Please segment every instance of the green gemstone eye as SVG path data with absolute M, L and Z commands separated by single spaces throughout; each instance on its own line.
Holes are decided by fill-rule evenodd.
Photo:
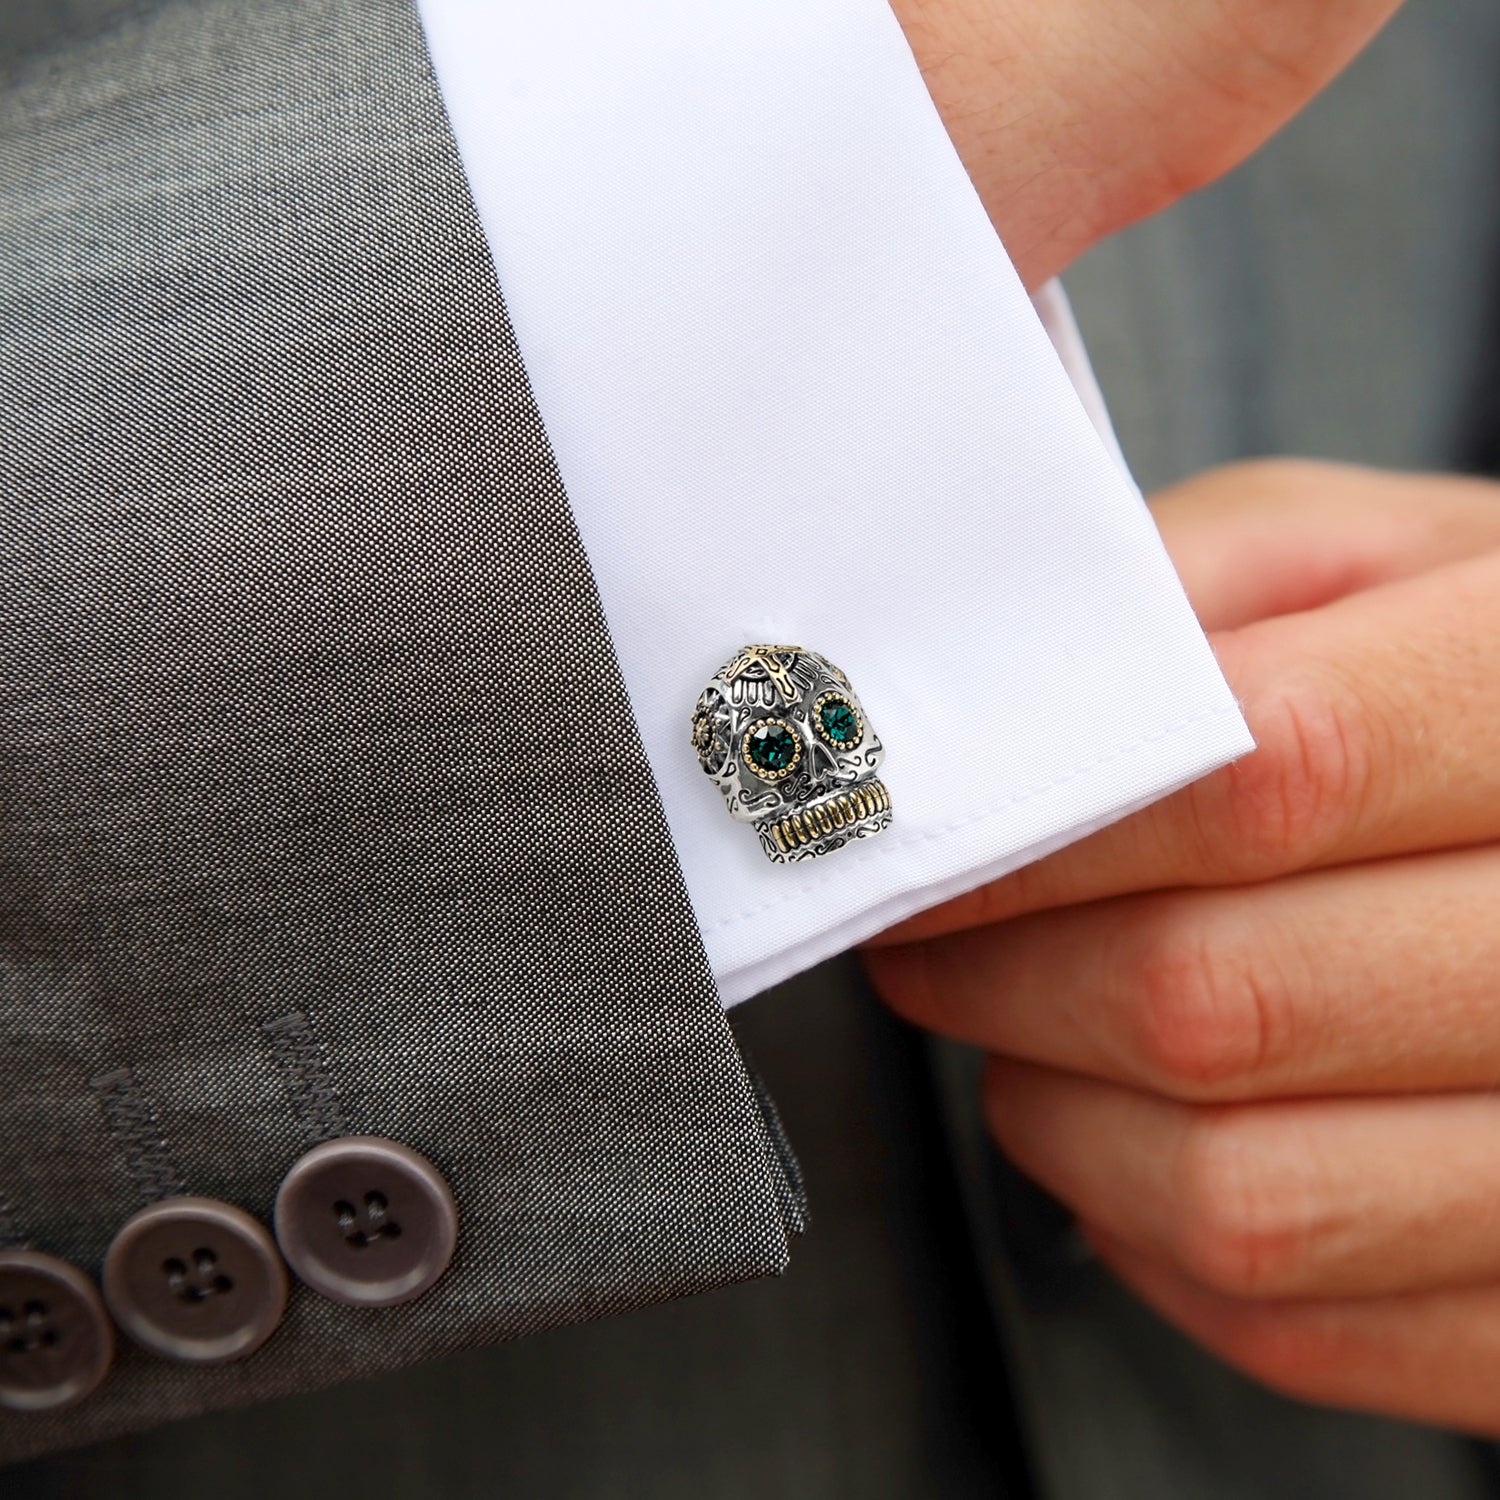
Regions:
M 816 708 L 816 723 L 820 734 L 828 743 L 838 749 L 848 749 L 858 744 L 863 736 L 863 726 L 858 712 L 848 700 L 838 695 L 828 694 L 820 699 Z
M 801 746 L 797 736 L 784 722 L 772 720 L 751 729 L 746 735 L 744 745 L 745 758 L 756 772 L 767 779 L 776 780 L 785 776 L 796 766 L 801 756 Z

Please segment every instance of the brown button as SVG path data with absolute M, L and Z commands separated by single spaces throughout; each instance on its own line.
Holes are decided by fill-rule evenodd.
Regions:
M 165 1358 L 188 1363 L 220 1363 L 244 1357 L 263 1344 L 283 1318 L 288 1292 L 288 1275 L 270 1235 L 259 1222 L 239 1208 L 212 1199 L 186 1196 L 159 1201 L 138 1213 L 122 1227 L 106 1255 L 103 1274 L 103 1295 L 119 1327 L 142 1347 Z
M 98 1292 L 90 1279 L 68 1263 L 39 1252 L 15 1250 L 0 1252 L 0 1409 L 27 1412 L 51 1410 L 79 1402 L 97 1387 L 110 1366 L 114 1351 L 114 1334 Z
M 275 1233 L 288 1264 L 307 1285 L 333 1300 L 355 1306 L 389 1306 L 419 1297 L 439 1278 L 451 1260 L 457 1237 L 457 1208 L 446 1182 L 431 1163 L 410 1148 L 383 1138 L 366 1136 L 332 1140 L 312 1149 L 292 1167 L 279 1190 L 275 1208 Z

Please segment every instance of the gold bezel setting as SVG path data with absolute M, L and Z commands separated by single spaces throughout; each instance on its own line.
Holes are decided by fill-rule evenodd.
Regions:
M 758 777 L 769 782 L 781 781 L 795 770 L 801 762 L 803 751 L 802 741 L 794 726 L 786 720 L 778 718 L 768 718 L 756 722 L 746 730 L 741 742 L 741 753 L 744 764 Z M 791 737 L 794 745 L 794 754 L 791 760 L 785 767 L 778 769 L 763 768 L 753 757 L 750 750 L 751 739 L 759 732 L 772 727 L 780 727 Z
M 840 692 L 826 692 L 818 697 L 814 704 L 812 719 L 815 731 L 824 742 L 836 751 L 850 751 L 855 749 L 864 741 L 865 727 L 862 716 L 850 697 Z M 822 718 L 823 708 L 828 702 L 838 702 L 849 708 L 855 719 L 856 733 L 853 739 L 845 741 L 836 740 L 827 730 Z

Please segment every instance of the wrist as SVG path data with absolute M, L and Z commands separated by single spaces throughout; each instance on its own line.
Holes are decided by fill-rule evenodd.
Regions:
M 1176 0 L 1147 5 L 1105 0 L 890 0 L 937 109 L 1010 257 L 1032 291 L 1100 239 L 1217 178 L 1249 154 L 1345 65 L 1398 5 L 1399 0 L 1348 0 L 1309 6 L 1305 0 L 1226 0 L 1211 6 Z
M 1033 291 L 1097 239 L 1099 184 L 1069 156 L 1077 135 L 1069 88 L 1063 85 L 1070 57 L 1075 78 L 1086 72 L 1080 48 L 1068 41 L 1063 23 L 1048 22 L 1040 53 L 1037 20 L 1020 18 L 1012 8 L 980 0 L 890 0 L 932 98 L 959 155 L 1024 284 Z

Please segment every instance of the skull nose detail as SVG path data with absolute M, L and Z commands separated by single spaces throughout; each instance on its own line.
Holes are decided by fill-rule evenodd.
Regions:
M 810 768 L 814 777 L 836 777 L 839 768 L 837 759 L 833 752 L 819 742 L 814 741 L 810 753 L 809 760 Z
M 878 774 L 885 755 L 845 674 L 825 657 L 796 645 L 754 645 L 745 647 L 720 669 L 697 700 L 692 721 L 692 744 L 704 772 L 716 783 L 732 818 L 756 827 L 762 850 L 773 863 L 792 863 L 820 856 L 883 831 L 891 822 L 891 800 Z

